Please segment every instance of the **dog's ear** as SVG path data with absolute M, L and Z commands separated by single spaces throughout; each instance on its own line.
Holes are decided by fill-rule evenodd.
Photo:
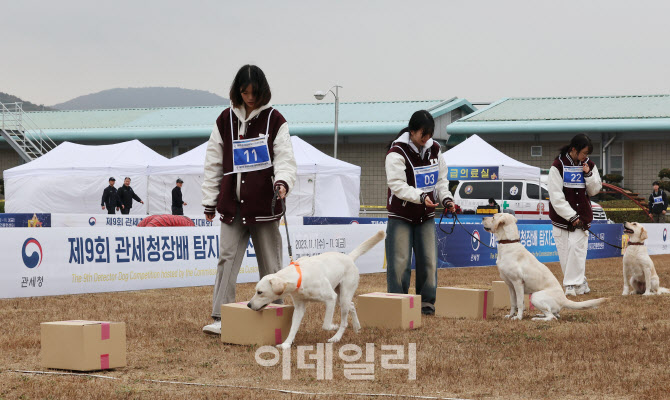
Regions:
M 519 238 L 519 233 L 518 228 L 516 224 L 517 220 L 516 217 L 510 214 L 504 214 L 505 220 L 504 230 L 507 240 L 514 240 Z
M 504 218 L 504 214 L 496 214 L 492 217 L 493 219 L 493 223 L 492 232 L 495 233 L 498 229 L 499 225 L 504 225 L 505 223 Z
M 648 234 L 645 228 L 643 227 L 641 227 L 640 236 L 640 241 L 644 241 L 644 240 L 648 239 Z
M 287 285 L 285 281 L 283 279 L 276 277 L 274 277 L 270 279 L 270 283 L 274 294 L 279 296 L 283 294 L 285 290 Z

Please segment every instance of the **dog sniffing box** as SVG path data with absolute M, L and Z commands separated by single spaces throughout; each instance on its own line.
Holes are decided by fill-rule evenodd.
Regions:
M 126 367 L 126 327 L 124 322 L 112 322 L 73 320 L 41 323 L 41 352 L 42 366 L 48 368 L 84 371 L 102 370 L 122 367 Z
M 381 293 L 375 292 L 358 296 L 358 303 L 356 307 L 358 318 L 362 327 L 371 327 L 395 329 L 415 329 L 421 327 L 421 296 L 409 294 Z
M 287 337 L 290 330 L 293 311 L 293 306 L 285 305 L 270 304 L 260 311 L 254 311 L 247 307 L 247 302 L 241 302 L 221 305 L 221 341 L 226 343 L 244 345 L 274 345 L 283 343 Z
M 511 307 L 509 291 L 507 284 L 503 281 L 492 281 L 493 301 L 493 309 L 508 309 Z M 524 310 L 532 310 L 535 308 L 530 301 L 532 294 L 525 294 L 524 297 Z
M 493 296 L 491 290 L 483 289 L 472 289 L 448 287 L 437 287 L 435 307 L 435 315 L 445 317 L 454 318 L 486 319 L 491 315 L 493 308 Z

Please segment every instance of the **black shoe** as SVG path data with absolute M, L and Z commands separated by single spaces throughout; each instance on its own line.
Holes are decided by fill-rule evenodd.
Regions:
M 424 315 L 433 315 L 435 314 L 435 310 L 432 308 L 427 306 L 422 308 L 421 313 Z

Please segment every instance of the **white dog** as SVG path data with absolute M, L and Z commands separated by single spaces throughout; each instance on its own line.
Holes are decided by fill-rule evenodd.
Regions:
M 637 294 L 649 295 L 670 293 L 670 290 L 659 286 L 659 278 L 656 272 L 653 262 L 648 254 L 647 248 L 644 242 L 648 237 L 647 232 L 642 225 L 635 222 L 631 223 L 627 222 L 624 225 L 624 233 L 629 234 L 629 241 L 623 259 L 623 275 L 624 283 L 622 295 Z
M 357 258 L 371 249 L 386 236 L 384 231 L 380 231 L 360 245 L 348 255 L 336 252 L 327 252 L 313 257 L 302 257 L 287 267 L 274 274 L 267 275 L 260 280 L 256 286 L 256 292 L 248 304 L 249 308 L 256 311 L 260 310 L 274 301 L 287 295 L 293 297 L 294 309 L 291 328 L 287 338 L 279 347 L 286 349 L 290 347 L 298 330 L 305 311 L 307 301 L 318 301 L 326 304 L 325 318 L 323 324 L 323 330 L 335 330 L 339 326 L 332 323 L 335 306 L 339 294 L 339 303 L 341 311 L 341 321 L 337 333 L 327 342 L 339 342 L 347 326 L 348 315 L 351 311 L 353 328 L 355 332 L 359 332 L 360 326 L 352 299 L 359 284 L 359 272 L 354 262 Z
M 576 302 L 567 299 L 558 280 L 545 265 L 541 263 L 521 244 L 515 216 L 499 213 L 491 217 L 483 218 L 483 225 L 486 231 L 494 233 L 499 240 L 497 262 L 497 266 L 501 277 L 506 283 L 509 290 L 511 307 L 510 314 L 505 317 L 521 321 L 523 316 L 524 306 L 524 294 L 532 293 L 531 301 L 534 307 L 543 312 L 532 320 L 551 320 L 559 317 L 559 313 L 562 308 L 575 309 L 582 309 L 595 308 L 603 302 L 605 298 Z

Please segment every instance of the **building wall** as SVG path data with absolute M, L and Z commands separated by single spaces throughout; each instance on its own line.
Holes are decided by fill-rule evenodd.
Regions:
M 640 194 L 642 198 L 647 198 L 651 191 L 653 181 L 658 180 L 658 174 L 661 169 L 670 168 L 670 141 L 627 141 L 625 146 L 624 155 L 625 168 L 624 173 L 624 186 Z
M 19 165 L 23 162 L 17 152 L 7 145 L 1 148 L 0 149 L 0 171 L 4 172 L 4 170 L 12 168 Z

